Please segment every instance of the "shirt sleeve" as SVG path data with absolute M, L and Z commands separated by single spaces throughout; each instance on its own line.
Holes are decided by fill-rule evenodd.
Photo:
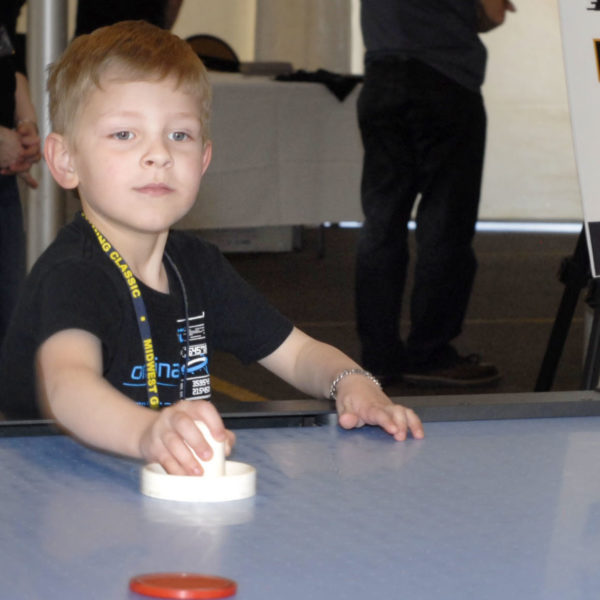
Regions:
M 110 278 L 101 268 L 95 268 L 86 262 L 68 261 L 55 267 L 42 278 L 39 285 L 35 310 L 36 334 L 38 347 L 47 339 L 59 331 L 70 329 L 82 329 L 98 337 L 103 343 L 103 349 L 107 349 L 104 340 L 113 339 L 122 326 L 123 312 L 118 295 Z
M 202 262 L 211 266 L 203 272 L 207 275 L 205 281 L 206 289 L 210 304 L 208 319 L 210 330 L 209 334 L 215 348 L 233 354 L 245 364 L 257 361 L 269 355 L 281 345 L 292 331 L 293 324 L 268 302 L 265 297 L 243 279 L 216 247 L 206 244 L 206 251 L 210 256 L 210 260 Z

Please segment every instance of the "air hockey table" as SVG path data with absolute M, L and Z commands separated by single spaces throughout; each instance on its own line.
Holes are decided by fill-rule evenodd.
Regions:
M 361 600 L 377 598 L 452 599 L 597 599 L 600 592 L 600 398 L 597 392 L 548 393 L 535 395 L 518 395 L 492 412 L 482 403 L 467 412 L 469 397 L 453 398 L 460 420 L 447 419 L 448 406 L 423 406 L 427 438 L 397 443 L 377 428 L 344 431 L 338 427 L 329 402 L 289 401 L 222 412 L 228 425 L 236 429 L 238 439 L 233 458 L 257 468 L 257 495 L 250 499 L 221 503 L 186 503 L 149 498 L 139 493 L 140 462 L 94 451 L 55 431 L 50 423 L 6 423 L 0 426 L 0 599 L 14 600 L 59 598 L 63 600 L 141 600 L 127 588 L 130 578 L 141 573 L 182 571 L 223 576 L 238 582 L 237 600 Z M 528 406 L 529 418 L 515 406 Z

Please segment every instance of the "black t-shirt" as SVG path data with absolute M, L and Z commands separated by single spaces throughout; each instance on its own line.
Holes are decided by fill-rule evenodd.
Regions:
M 390 56 L 397 56 L 418 59 L 471 90 L 478 92 L 484 78 L 487 52 L 477 33 L 476 0 L 361 0 L 361 23 L 366 53 L 365 61 L 369 63 Z
M 64 229 L 37 262 L 28 278 L 4 342 L 0 359 L 0 410 L 13 419 L 39 416 L 35 400 L 34 356 L 41 344 L 53 334 L 66 329 L 77 328 L 90 332 L 102 341 L 104 376 L 113 386 L 140 404 L 147 405 L 146 360 L 129 289 L 120 271 L 101 247 L 88 223 L 79 215 Z M 165 250 L 180 273 L 184 284 L 183 291 L 169 263 L 165 261 L 170 287 L 170 294 L 159 293 L 138 281 L 147 310 L 155 353 L 155 367 L 161 405 L 168 405 L 178 400 L 183 378 L 186 398 L 210 398 L 210 370 L 212 351 L 216 349 L 232 353 L 245 363 L 257 361 L 277 349 L 291 332 L 292 324 L 241 278 L 216 248 L 195 236 L 178 231 L 171 231 Z M 182 363 L 188 349 L 187 380 L 183 375 Z M 187 328 L 184 298 L 184 289 L 188 307 Z

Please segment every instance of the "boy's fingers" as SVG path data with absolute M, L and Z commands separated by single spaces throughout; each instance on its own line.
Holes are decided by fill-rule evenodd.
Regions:
M 409 431 L 413 434 L 413 437 L 417 437 L 413 428 L 415 421 L 420 424 L 420 420 L 412 410 L 400 405 L 395 405 L 392 409 L 392 425 L 385 429 L 398 441 L 405 441 L 408 435 Z
M 344 412 L 339 415 L 338 421 L 341 427 L 345 429 L 352 429 L 359 426 L 359 417 L 355 413 L 351 412 Z
M 172 475 L 184 475 L 188 474 L 184 465 L 178 459 L 174 450 L 174 449 L 167 444 L 163 444 L 162 451 L 159 452 L 156 459 L 166 472 Z M 192 456 L 188 449 L 188 453 Z
M 179 413 L 175 418 L 174 428 L 181 439 L 185 442 L 186 446 L 193 449 L 201 460 L 210 460 L 212 453 L 212 449 L 191 417 L 183 413 Z M 194 458 L 192 455 L 192 459 L 196 462 Z
M 236 436 L 234 432 L 226 429 L 225 451 L 225 455 L 228 456 L 230 455 L 235 444 L 236 440 Z
M 203 473 L 202 467 L 193 455 L 189 445 L 179 436 L 177 432 L 170 432 L 164 436 L 164 444 L 178 466 L 176 468 L 179 474 L 200 475 Z M 200 434 L 202 439 L 201 446 L 203 448 L 202 443 L 208 446 L 204 440 Z M 204 451 L 202 448 L 201 456 L 204 460 Z M 208 447 L 208 454 L 210 455 L 211 451 L 210 447 Z
M 424 428 L 420 419 L 416 413 L 411 409 L 406 409 L 407 419 L 408 426 L 411 431 L 413 436 L 417 439 L 422 439 L 424 436 Z
M 193 421 L 201 421 L 206 424 L 214 438 L 218 441 L 225 441 L 225 427 L 218 411 L 212 403 L 202 400 L 182 400 L 175 405 L 175 410 L 186 416 Z
M 344 412 L 339 417 L 339 422 L 342 427 L 346 429 L 350 429 L 360 426 L 365 423 L 378 426 L 391 435 L 398 441 L 405 441 L 409 430 L 416 439 L 420 439 L 424 437 L 424 430 L 420 419 L 413 410 L 400 405 L 390 405 L 382 406 L 370 406 L 367 410 L 366 414 L 361 416 L 355 412 Z
M 398 430 L 394 436 L 397 440 L 402 441 L 406 439 L 409 431 L 415 439 L 420 439 L 424 437 L 424 430 L 420 419 L 413 410 L 400 405 L 394 405 L 394 411 L 395 421 L 398 426 Z
M 221 442 L 226 441 L 226 430 L 224 424 L 220 415 L 212 403 L 201 401 L 204 403 L 198 406 L 197 416 L 196 419 L 204 422 L 215 440 Z M 199 401 L 190 401 L 194 403 Z
M 369 419 L 366 421 L 370 424 L 379 426 L 392 435 L 396 434 L 398 430 L 402 428 L 403 423 L 402 419 L 398 417 L 396 409 L 393 405 L 376 405 L 371 407 L 369 414 Z M 405 424 L 403 429 L 406 429 Z
M 392 424 L 385 430 L 398 441 L 403 441 L 406 439 L 408 432 L 408 425 L 404 407 L 398 406 L 393 406 L 391 409 L 391 416 L 390 420 Z
M 158 461 L 168 474 L 175 475 L 185 475 L 186 473 L 182 466 L 181 466 L 173 456 L 169 455 L 165 455 L 165 457 L 161 460 Z
M 230 454 L 236 439 L 234 434 L 226 429 L 219 413 L 212 403 L 198 400 L 196 401 L 182 401 L 178 406 L 179 410 L 175 411 L 173 417 L 176 421 L 173 425 L 188 446 L 203 460 L 210 460 L 213 452 L 210 445 L 197 425 L 198 421 L 204 423 L 215 441 L 225 443 L 225 455 Z

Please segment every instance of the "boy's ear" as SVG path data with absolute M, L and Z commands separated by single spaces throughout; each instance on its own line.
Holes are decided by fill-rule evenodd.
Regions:
M 202 176 L 205 173 L 211 161 L 212 153 L 212 143 L 209 141 L 207 141 L 204 146 L 203 152 L 202 163 Z
M 55 133 L 50 133 L 45 140 L 44 149 L 44 156 L 49 169 L 53 177 L 60 186 L 66 189 L 73 189 L 77 187 L 79 180 L 65 139 L 62 135 Z

